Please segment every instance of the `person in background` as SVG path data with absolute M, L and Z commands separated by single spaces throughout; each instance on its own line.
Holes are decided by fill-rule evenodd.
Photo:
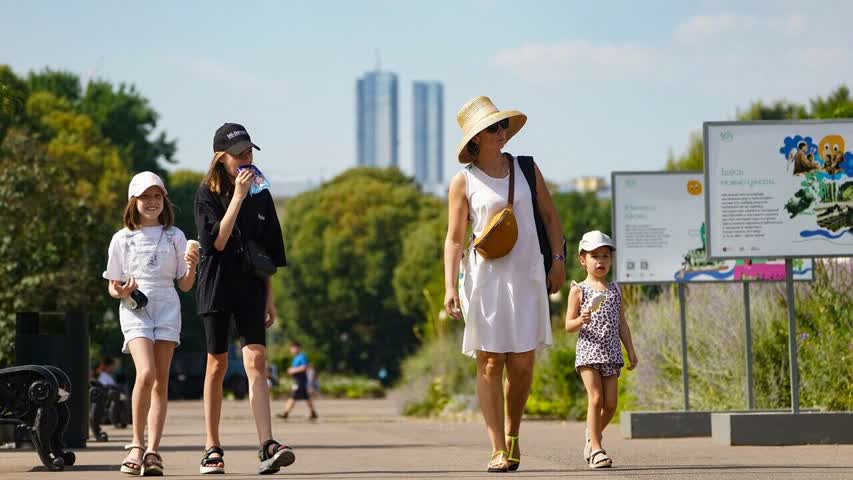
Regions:
M 105 386 L 116 385 L 116 382 L 114 376 L 117 366 L 115 360 L 112 356 L 106 355 L 102 359 L 98 368 L 98 372 L 97 381 Z
M 294 384 L 291 397 L 288 401 L 283 412 L 276 416 L 286 420 L 293 409 L 297 400 L 305 400 L 310 410 L 310 419 L 315 421 L 318 417 L 311 396 L 309 389 L 309 370 L 313 370 L 307 355 L 302 350 L 301 344 L 297 341 L 293 341 L 290 348 L 291 354 L 294 355 L 290 368 L 286 372 L 293 377 Z

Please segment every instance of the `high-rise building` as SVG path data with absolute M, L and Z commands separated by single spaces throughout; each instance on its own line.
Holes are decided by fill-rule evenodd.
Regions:
M 393 73 L 377 70 L 372 72 L 367 72 L 357 82 L 357 165 L 364 166 L 387 167 L 391 166 L 398 167 L 398 97 L 397 76 Z
M 413 138 L 415 179 L 428 191 L 440 190 L 443 180 L 443 85 L 439 82 L 413 82 Z

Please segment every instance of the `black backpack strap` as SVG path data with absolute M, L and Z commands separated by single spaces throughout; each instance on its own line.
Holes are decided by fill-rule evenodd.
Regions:
M 553 261 L 553 254 L 545 225 L 539 208 L 537 192 L 537 181 L 535 163 L 532 156 L 518 156 L 517 159 L 519 166 L 526 179 L 531 192 L 532 202 L 534 213 L 534 219 L 540 246 L 540 251 L 543 256 L 543 260 L 546 273 L 549 272 Z M 566 256 L 566 242 L 564 237 L 562 255 Z
M 536 179 L 534 163 L 534 160 L 532 156 L 516 156 L 520 169 L 521 169 L 529 186 L 533 198 L 535 203 L 539 203 L 536 200 L 537 196 Z
M 528 184 L 530 190 L 534 214 L 534 219 L 540 247 L 540 252 L 543 256 L 543 261 L 546 273 L 550 270 L 552 263 L 552 253 L 545 225 L 540 212 L 537 195 L 537 183 L 535 167 L 535 163 L 532 156 L 516 156 L 520 168 Z

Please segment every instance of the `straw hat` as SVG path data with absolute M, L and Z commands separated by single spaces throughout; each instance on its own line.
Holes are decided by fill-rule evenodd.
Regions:
M 463 137 L 457 148 L 457 155 L 460 163 L 471 163 L 475 158 L 467 151 L 466 146 L 471 139 L 486 128 L 495 123 L 504 119 L 509 119 L 510 123 L 507 133 L 507 142 L 526 124 L 527 116 L 519 111 L 513 110 L 499 111 L 490 99 L 484 96 L 479 96 L 469 101 L 463 105 L 457 114 L 457 121 L 463 131 Z

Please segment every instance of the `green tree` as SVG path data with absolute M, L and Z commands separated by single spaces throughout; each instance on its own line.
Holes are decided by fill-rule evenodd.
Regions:
M 844 84 L 832 92 L 825 98 L 818 96 L 811 100 L 809 108 L 803 105 L 782 100 L 767 104 L 760 101 L 754 102 L 745 110 L 737 112 L 737 121 L 775 120 L 818 119 L 848 118 L 853 117 L 853 99 L 848 88 Z M 666 163 L 666 170 L 704 170 L 704 146 L 701 134 L 693 133 L 690 138 L 687 151 L 677 157 L 670 153 Z
M 74 176 L 74 171 L 65 167 L 68 160 L 63 149 L 51 154 L 50 147 L 23 133 L 11 130 L 0 148 L 0 224 L 5 225 L 0 240 L 0 321 L 0 355 L 0 365 L 8 365 L 14 358 L 11 339 L 14 335 L 14 311 L 83 311 L 100 318 L 106 310 L 108 297 L 105 292 L 105 281 L 101 280 L 107 244 L 114 230 L 114 218 L 110 221 L 114 208 L 101 201 L 99 191 Z M 110 325 L 100 321 L 93 323 L 92 338 L 100 342 L 117 330 L 117 323 Z M 110 147 L 88 146 L 93 156 L 103 155 Z
M 697 133 L 692 133 L 688 143 L 687 151 L 676 158 L 670 151 L 666 164 L 666 170 L 671 171 L 702 171 L 704 167 L 704 144 L 702 136 Z
M 89 83 L 84 94 L 77 75 L 47 69 L 20 79 L 6 64 L 0 67 L 0 188 L 0 255 L 0 366 L 13 361 L 14 311 L 77 310 L 89 313 L 93 347 L 115 351 L 121 346 L 121 335 L 116 315 L 117 305 L 106 293 L 105 282 L 101 277 L 111 236 L 120 226 L 131 168 L 145 168 L 163 173 L 158 161 L 170 159 L 175 147 L 163 134 L 153 140 L 146 140 L 156 127 L 157 114 L 134 89 L 122 86 L 116 90 L 106 82 Z M 178 210 L 192 211 L 191 197 L 188 205 Z M 178 180 L 175 191 L 180 199 L 181 184 Z
M 7 130 L 10 126 L 19 124 L 23 115 L 25 102 L 28 95 L 28 91 L 26 83 L 21 79 L 17 77 L 7 65 L 0 65 L 0 138 L 4 137 Z
M 435 333 L 440 309 L 443 310 L 444 282 L 443 250 L 447 224 L 447 210 L 444 204 L 436 204 L 435 218 L 420 223 L 413 228 L 403 241 L 402 256 L 394 272 L 393 283 L 396 299 L 402 313 L 426 320 L 428 333 L 419 336 L 423 339 Z
M 111 83 L 100 80 L 90 82 L 83 88 L 78 77 L 73 73 L 48 69 L 28 75 L 27 84 L 30 92 L 48 92 L 57 98 L 65 100 L 73 111 L 90 117 L 100 133 L 120 150 L 122 159 L 131 172 L 150 170 L 164 177 L 166 173 L 161 162 L 173 163 L 176 150 L 176 141 L 168 139 L 165 132 L 155 133 L 158 125 L 159 115 L 150 105 L 148 100 L 139 93 L 133 85 L 129 86 L 122 83 L 116 88 Z
M 403 313 L 393 289 L 393 274 L 400 261 L 403 241 L 415 223 L 435 214 L 436 209 L 428 207 L 436 201 L 422 194 L 412 180 L 398 171 L 361 168 L 346 172 L 319 188 L 291 199 L 283 216 L 283 225 L 289 265 L 276 279 L 280 282 L 279 309 L 286 333 L 291 336 L 303 335 L 307 346 L 325 356 L 331 369 L 373 375 L 381 367 L 386 368 L 392 377 L 396 376 L 400 359 L 414 349 L 416 342 L 413 328 L 420 318 Z
M 552 198 L 561 218 L 567 243 L 566 271 L 568 280 L 582 281 L 586 276 L 586 272 L 580 264 L 577 255 L 577 246 L 584 233 L 594 230 L 598 230 L 609 233 L 611 229 L 611 219 L 610 200 L 599 198 L 593 193 L 568 192 L 568 193 L 555 193 Z

